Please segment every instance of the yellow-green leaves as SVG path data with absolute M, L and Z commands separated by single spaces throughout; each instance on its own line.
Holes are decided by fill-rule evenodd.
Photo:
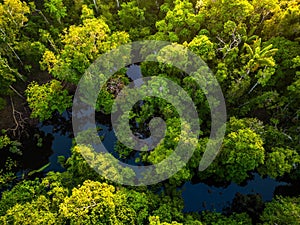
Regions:
M 182 225 L 182 223 L 179 223 L 175 221 L 173 221 L 170 223 L 165 222 L 161 222 L 159 216 L 150 216 L 149 219 L 149 224 L 152 225 Z
M 0 4 L 0 19 L 1 35 L 3 35 L 3 33 L 8 37 L 6 38 L 11 38 L 15 36 L 17 34 L 16 29 L 18 30 L 19 29 L 24 26 L 24 25 L 28 20 L 26 16 L 30 11 L 30 10 L 26 3 L 19 0 L 4 0 L 2 4 Z M 11 41 L 13 40 L 8 40 Z
M 261 175 L 268 175 L 273 178 L 278 178 L 276 177 L 282 176 L 286 173 L 288 173 L 293 169 L 297 167 L 297 166 L 300 162 L 300 157 L 298 153 L 294 150 L 286 148 L 282 148 L 276 147 L 272 149 L 270 153 L 269 151 L 266 155 L 266 159 L 264 165 L 261 166 L 258 170 Z
M 244 43 L 244 48 L 245 46 L 246 53 L 244 57 L 248 58 L 249 60 L 246 66 L 246 68 L 252 72 L 255 72 L 258 68 L 263 67 L 273 67 L 275 66 L 275 62 L 272 56 L 276 53 L 277 49 L 272 49 L 272 44 L 269 45 L 265 47 L 261 47 L 261 39 L 256 39 L 258 40 L 255 40 L 252 46 L 251 46 L 246 43 Z
M 188 48 L 198 55 L 205 61 L 211 60 L 215 58 L 215 53 L 214 44 L 210 41 L 208 37 L 204 35 L 199 35 L 195 37 L 194 37 L 192 41 L 188 44 Z
M 60 82 L 56 80 L 53 80 L 50 82 L 39 86 L 36 82 L 32 82 L 27 88 L 26 92 L 27 100 L 29 106 L 32 110 L 31 117 L 35 118 L 39 118 L 41 120 L 49 119 L 54 111 L 57 109 L 60 114 L 67 108 L 71 106 L 71 96 L 68 95 L 68 91 L 64 90 Z
M 64 45 L 63 49 L 58 54 L 48 51 L 46 51 L 41 62 L 42 69 L 46 69 L 55 77 L 61 80 L 65 80 L 76 84 L 85 71 L 94 60 L 101 54 L 105 52 L 129 41 L 129 35 L 124 32 L 116 32 L 111 34 L 111 32 L 107 24 L 102 19 L 90 18 L 85 18 L 82 25 L 73 25 L 64 31 L 64 35 L 62 37 L 62 42 Z
M 51 212 L 50 209 L 50 201 L 45 196 L 41 195 L 36 199 L 31 202 L 28 202 L 24 204 L 18 204 L 18 203 L 8 210 L 7 211 L 5 216 L 1 216 L 0 219 L 1 224 L 13 224 L 36 225 L 46 225 L 57 224 L 56 221 L 56 217 L 57 217 L 56 213 Z
M 262 215 L 261 218 L 260 218 L 264 225 L 282 224 L 283 225 L 298 225 L 300 222 L 300 198 L 298 197 L 283 197 L 279 196 L 272 200 L 271 202 L 267 203 Z
M 277 7 L 274 7 L 272 11 L 272 16 L 267 17 L 262 32 L 264 36 L 268 38 L 276 36 L 280 36 L 288 38 L 292 40 L 298 37 L 299 37 L 300 31 L 300 24 L 299 20 L 300 12 L 300 4 L 298 0 L 290 0 L 288 1 L 280 1 L 277 3 Z
M 0 3 L 0 94 L 7 94 L 6 92 L 11 84 L 16 81 L 16 77 L 18 76 L 22 78 L 17 69 L 13 68 L 11 65 L 12 59 L 16 59 L 22 64 L 21 60 L 16 52 L 15 46 L 18 42 L 20 37 L 20 30 L 25 24 L 28 20 L 27 15 L 30 11 L 30 10 L 26 3 L 18 0 L 4 0 L 3 3 Z
M 174 3 L 175 5 L 173 9 L 168 9 L 166 15 L 164 19 L 156 22 L 156 26 L 159 32 L 154 36 L 159 36 L 162 34 L 169 40 L 172 42 L 178 42 L 182 43 L 185 41 L 189 41 L 200 31 L 201 25 L 203 21 L 203 16 L 200 14 L 196 14 L 193 9 L 193 5 L 189 1 L 185 0 L 176 0 Z M 161 8 L 167 7 L 166 5 L 162 5 Z
M 60 206 L 60 210 L 59 210 L 61 218 L 67 219 L 73 224 L 95 224 L 99 223 L 104 224 L 134 224 L 135 217 L 136 215 L 134 211 L 126 206 L 126 202 L 125 195 L 119 192 L 115 192 L 115 188 L 111 185 L 105 183 L 101 183 L 88 180 L 84 182 L 82 186 L 78 188 L 74 188 L 70 197 L 66 197 L 64 201 Z
M 241 183 L 248 178 L 248 172 L 255 170 L 259 166 L 264 163 L 265 155 L 265 150 L 263 146 L 263 138 L 261 132 L 263 129 L 262 124 L 258 120 L 252 119 L 242 119 L 238 120 L 234 118 L 231 118 L 228 127 L 228 133 L 225 137 L 222 148 L 219 154 L 214 162 L 209 166 L 207 170 L 200 174 L 200 179 L 202 175 L 203 176 L 214 176 L 216 180 L 229 181 L 233 181 L 237 183 Z

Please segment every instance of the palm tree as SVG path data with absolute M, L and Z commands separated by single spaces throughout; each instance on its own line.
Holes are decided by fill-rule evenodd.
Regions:
M 244 57 L 248 59 L 248 63 L 245 66 L 246 73 L 248 76 L 250 72 L 256 72 L 259 68 L 264 67 L 264 71 L 265 70 L 269 67 L 273 67 L 276 65 L 275 61 L 272 56 L 276 53 L 278 49 L 272 49 L 272 44 L 269 45 L 263 48 L 261 46 L 261 38 L 255 40 L 252 46 L 248 45 L 250 44 L 244 43 L 243 49 L 245 49 L 247 53 Z M 252 92 L 256 86 L 260 83 L 260 79 L 259 79 L 250 90 L 248 94 Z
M 246 43 L 244 43 L 244 49 L 245 47 L 247 54 L 244 56 L 249 59 L 248 63 L 246 65 L 247 75 L 248 73 L 257 71 L 258 68 L 263 67 L 274 67 L 275 65 L 275 61 L 272 56 L 276 53 L 278 49 L 272 49 L 272 44 L 271 44 L 264 48 L 261 47 L 261 38 L 260 38 L 256 40 L 252 46 Z

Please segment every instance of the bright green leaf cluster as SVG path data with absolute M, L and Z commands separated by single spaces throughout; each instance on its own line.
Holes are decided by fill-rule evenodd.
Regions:
M 50 118 L 53 112 L 57 110 L 60 114 L 67 108 L 71 106 L 71 96 L 68 95 L 68 91 L 64 90 L 60 82 L 56 80 L 53 80 L 50 82 L 39 86 L 36 82 L 32 82 L 27 88 L 26 92 L 27 100 L 29 106 L 32 110 L 31 117 L 35 118 L 39 118 L 41 120 L 45 120 Z

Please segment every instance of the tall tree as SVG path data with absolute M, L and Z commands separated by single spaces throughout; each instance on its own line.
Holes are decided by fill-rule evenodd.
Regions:
M 129 35 L 124 32 L 116 32 L 112 33 L 107 24 L 102 19 L 90 18 L 83 19 L 83 24 L 78 26 L 74 25 L 70 26 L 61 37 L 64 45 L 63 49 L 56 55 L 50 51 L 46 51 L 43 57 L 41 64 L 42 68 L 47 70 L 55 77 L 59 79 L 74 83 L 76 84 L 90 64 L 101 54 L 105 52 L 129 41 Z
M 44 6 L 47 12 L 60 24 L 62 23 L 61 19 L 63 19 L 66 15 L 67 17 L 67 9 L 64 5 L 62 0 L 46 0 L 44 4 Z

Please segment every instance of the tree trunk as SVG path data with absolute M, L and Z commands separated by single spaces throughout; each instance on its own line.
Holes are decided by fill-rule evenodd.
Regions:
M 96 12 L 98 13 L 99 12 L 96 0 L 93 0 L 93 2 L 95 6 Z

